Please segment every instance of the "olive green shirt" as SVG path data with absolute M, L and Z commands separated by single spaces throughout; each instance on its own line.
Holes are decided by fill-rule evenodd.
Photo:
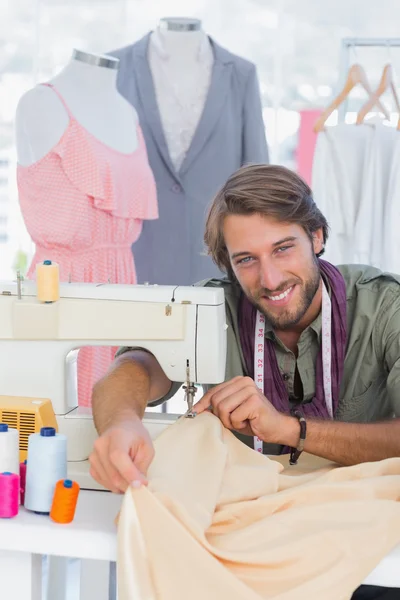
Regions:
M 345 281 L 347 298 L 347 344 L 341 392 L 335 419 L 350 422 L 372 422 L 400 415 L 400 278 L 363 265 L 348 265 L 338 267 Z M 265 334 L 274 344 L 279 368 L 283 376 L 290 397 L 300 404 L 312 400 L 315 394 L 316 375 L 315 368 L 321 340 L 321 314 L 313 323 L 303 331 L 299 339 L 297 356 L 282 343 L 267 324 Z M 225 380 L 247 374 L 240 344 L 238 326 L 238 305 L 240 290 L 238 284 L 229 281 L 212 279 L 198 284 L 213 287 L 222 287 L 225 293 L 227 325 L 227 355 Z M 174 382 L 168 395 L 152 405 L 157 405 L 171 398 L 179 388 L 182 383 Z M 265 452 L 272 453 L 279 452 L 279 448 L 265 444 Z M 252 438 L 237 434 L 246 443 L 252 446 Z M 296 368 L 302 385 L 295 385 Z

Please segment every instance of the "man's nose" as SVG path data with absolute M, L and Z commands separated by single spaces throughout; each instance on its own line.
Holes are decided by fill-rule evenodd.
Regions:
M 260 285 L 264 288 L 270 291 L 274 291 L 278 289 L 280 285 L 284 282 L 284 277 L 281 271 L 272 261 L 270 262 L 265 261 L 261 263 L 260 281 Z

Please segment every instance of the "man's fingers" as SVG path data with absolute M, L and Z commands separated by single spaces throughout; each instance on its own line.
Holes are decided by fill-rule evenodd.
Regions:
M 248 377 L 238 376 L 226 382 L 224 382 L 212 388 L 202 397 L 200 401 L 193 406 L 193 411 L 199 414 L 210 408 L 211 405 L 214 410 L 219 401 L 231 395 L 236 391 L 244 387 L 252 385 L 254 388 L 254 383 L 252 379 Z
M 107 488 L 115 492 L 124 492 L 131 483 L 135 480 L 142 480 L 143 478 L 134 464 L 133 460 L 129 457 L 128 450 L 119 445 L 120 441 L 117 437 L 104 438 L 98 438 L 95 443 L 92 462 L 93 466 L 101 478 L 107 482 Z
M 139 448 L 134 458 L 135 465 L 138 470 L 142 475 L 143 483 L 147 484 L 146 474 L 149 467 L 154 457 L 154 449 L 152 445 L 142 444 Z
M 233 429 L 240 432 L 245 433 L 252 434 L 251 428 L 249 424 L 249 421 L 245 415 L 248 411 L 246 406 L 242 405 L 233 411 L 230 416 Z
M 122 480 L 126 487 L 134 482 L 147 483 L 145 476 L 141 473 L 135 463 L 136 461 L 136 455 L 134 461 L 127 453 L 120 449 L 114 449 L 110 448 L 109 457 L 112 469 Z
M 252 381 L 242 377 L 236 381 L 232 381 L 230 385 L 216 389 L 215 390 L 210 399 L 213 411 L 216 416 L 220 417 L 221 407 L 228 408 L 233 411 L 239 401 L 245 401 L 247 397 L 254 393 L 258 393 Z M 238 398 L 238 400 L 234 399 Z
M 219 418 L 226 428 L 231 429 L 235 428 L 232 421 L 231 417 L 233 412 L 241 405 L 246 402 L 246 401 L 253 392 L 247 387 L 245 387 L 227 397 L 226 397 L 215 403 L 215 407 L 213 411 Z
M 120 491 L 113 486 L 110 486 L 105 476 L 104 475 L 100 475 L 100 470 L 97 470 L 92 464 L 90 467 L 90 474 L 93 479 L 106 489 L 114 493 L 120 493 Z M 114 488 L 110 490 L 110 487 Z
M 243 400 L 248 396 L 252 394 L 257 393 L 254 384 L 249 384 L 246 378 L 241 378 L 241 381 L 235 382 L 231 385 L 215 391 L 211 399 L 212 406 L 213 408 L 213 412 L 217 411 L 218 413 L 220 404 L 228 399 L 236 397 L 238 393 Z
M 193 406 L 193 410 L 197 415 L 200 414 L 209 408 L 211 403 L 210 401 L 211 399 L 211 391 L 209 391 L 195 404 Z
M 94 478 L 107 488 L 115 492 L 124 492 L 130 485 L 137 487 L 147 484 L 146 472 L 154 456 L 154 449 L 149 434 L 137 418 L 130 421 L 120 423 L 111 427 L 100 436 L 94 443 L 94 448 L 89 460 Z
M 110 462 L 109 457 L 110 449 L 112 441 L 111 438 L 98 438 L 94 444 L 94 449 L 91 462 L 101 478 L 106 484 L 107 489 L 116 493 L 120 493 L 125 491 L 126 487 L 121 477 Z
M 103 467 L 98 453 L 95 450 L 91 455 L 89 459 L 90 465 L 90 472 L 92 477 L 101 485 L 107 489 L 115 493 L 121 493 L 123 490 L 110 479 L 106 471 Z
M 91 477 L 98 483 L 103 486 L 104 486 L 105 482 L 96 469 L 91 464 L 89 471 Z
M 254 380 L 249 377 L 238 377 L 216 386 L 209 390 L 193 408 L 198 415 L 211 407 L 213 412 L 221 421 L 226 428 L 241 432 L 246 435 L 261 435 L 260 431 L 265 434 L 263 438 L 267 439 L 270 435 L 274 435 L 275 424 L 277 412 L 257 387 Z M 271 418 L 275 420 L 272 424 Z
M 250 436 L 252 433 L 251 422 L 256 418 L 262 408 L 262 403 L 257 400 L 259 399 L 252 394 L 248 397 L 246 401 L 241 404 L 231 413 L 230 418 L 234 429 L 238 431 L 250 430 Z

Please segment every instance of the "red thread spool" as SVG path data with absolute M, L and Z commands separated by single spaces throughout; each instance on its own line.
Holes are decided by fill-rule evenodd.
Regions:
M 0 518 L 10 518 L 16 516 L 19 510 L 20 494 L 20 476 L 14 473 L 6 472 L 0 474 Z
M 24 462 L 20 463 L 20 502 L 22 506 L 24 505 L 25 491 L 26 481 L 26 477 L 27 461 L 25 460 Z
M 74 518 L 80 487 L 76 482 L 67 479 L 65 480 L 59 480 L 56 485 L 55 488 L 52 505 L 50 513 L 50 518 L 54 521 L 58 523 L 64 524 L 72 522 L 73 518 Z

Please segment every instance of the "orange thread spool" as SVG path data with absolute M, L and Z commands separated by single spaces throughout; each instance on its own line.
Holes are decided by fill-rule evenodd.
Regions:
M 56 485 L 55 488 L 52 505 L 50 513 L 50 518 L 54 521 L 58 523 L 64 524 L 72 522 L 73 518 L 74 518 L 80 487 L 76 482 L 66 479 L 64 480 L 59 480 Z

